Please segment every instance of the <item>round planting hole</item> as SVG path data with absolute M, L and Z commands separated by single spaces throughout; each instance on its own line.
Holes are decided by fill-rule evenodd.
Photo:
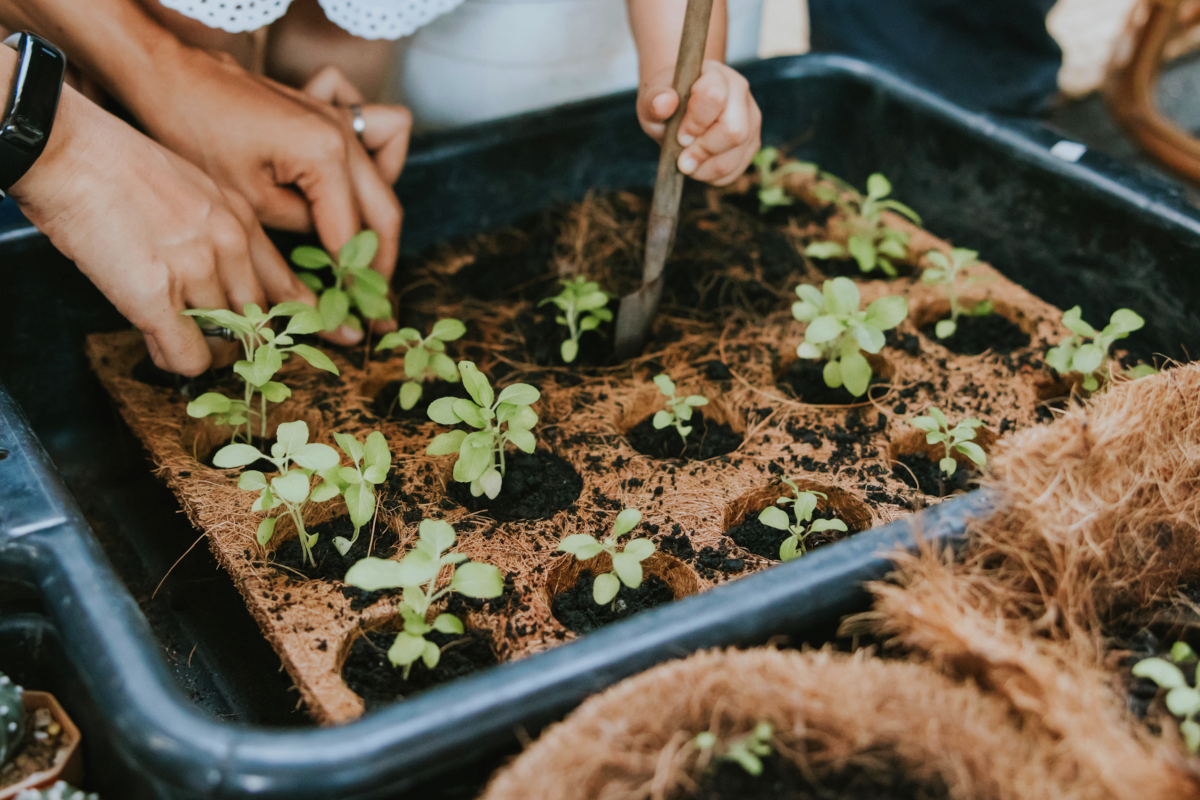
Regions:
M 981 474 L 972 461 L 955 449 L 951 453 L 957 464 L 954 474 L 948 478 L 941 470 L 938 462 L 945 457 L 944 444 L 927 445 L 925 432 L 913 430 L 893 440 L 889 447 L 888 454 L 893 476 L 915 489 L 929 496 L 944 497 L 966 489 L 971 481 L 978 478 Z M 974 441 L 988 454 L 998 436 L 987 428 L 978 428 Z
M 1028 347 L 1032 338 L 1026 327 L 1029 323 L 1019 310 L 1001 301 L 994 301 L 992 313 L 980 316 L 965 314 L 960 315 L 955 333 L 947 338 L 939 338 L 936 333 L 937 322 L 950 318 L 950 305 L 948 299 L 942 298 L 927 303 L 916 309 L 910 316 L 915 327 L 928 339 L 960 355 L 974 356 L 989 352 L 1005 354 Z
M 531 454 L 518 451 L 506 453 L 506 469 L 501 491 L 494 500 L 485 496 L 473 497 L 468 484 L 455 482 L 449 474 L 447 492 L 452 499 L 472 512 L 482 512 L 499 521 L 533 520 L 547 519 L 568 508 L 578 499 L 583 487 L 582 477 L 566 460 L 547 450 L 540 449 Z
M 881 355 L 866 354 L 866 358 L 872 369 L 872 377 L 866 393 L 860 397 L 856 397 L 844 387 L 832 388 L 825 383 L 824 374 L 825 362 L 798 358 L 794 352 L 787 352 L 780 360 L 775 376 L 776 386 L 787 395 L 805 404 L 831 406 L 849 406 L 865 404 L 883 399 L 891 390 L 895 370 L 889 361 Z
M 349 642 L 345 653 L 341 675 L 348 688 L 362 699 L 366 710 L 370 711 L 443 683 L 449 682 L 495 665 L 498 661 L 492 637 L 487 631 L 469 628 L 461 636 L 432 632 L 424 637 L 438 646 L 441 650 L 439 664 L 430 671 L 420 659 L 413 664 L 405 680 L 403 667 L 393 666 L 387 654 L 395 639 L 397 630 L 389 627 L 358 631 Z
M 354 527 L 348 515 L 344 514 L 331 520 L 307 527 L 310 533 L 319 536 L 311 551 L 316 566 L 306 560 L 298 537 L 293 535 L 279 543 L 272 552 L 269 564 L 275 570 L 291 578 L 337 582 L 342 581 L 347 571 L 358 561 L 369 556 L 387 558 L 394 554 L 399 544 L 399 535 L 392 527 L 378 522 L 370 523 L 362 528 L 357 539 L 344 556 L 339 553 L 332 540 L 340 536 L 348 540 L 354 536 Z M 388 590 L 368 593 L 353 587 L 346 587 L 343 593 L 358 605 L 369 598 L 367 605 L 388 594 Z M 294 532 L 290 525 L 288 530 Z
M 684 424 L 692 429 L 685 438 L 674 424 L 661 429 L 654 428 L 653 420 L 657 411 L 666 409 L 665 398 L 654 385 L 650 384 L 639 391 L 634 401 L 615 423 L 624 434 L 631 447 L 643 455 L 659 459 L 707 460 L 728 454 L 738 449 L 744 441 L 743 426 L 719 397 L 710 399 L 709 405 L 694 407 L 691 419 Z M 676 396 L 703 392 L 689 391 L 680 385 Z
M 569 630 L 583 634 L 649 609 L 696 594 L 699 588 L 696 574 L 684 563 L 660 550 L 642 562 L 643 580 L 638 590 L 622 585 L 614 601 L 599 607 L 593 599 L 593 584 L 596 575 L 612 571 L 612 558 L 605 552 L 583 563 L 570 556 L 563 558 L 549 571 L 546 588 L 554 618 Z
M 761 511 L 775 504 L 780 497 L 792 496 L 792 489 L 781 482 L 748 493 L 727 506 L 724 523 L 725 535 L 741 548 L 767 559 L 780 561 L 780 547 L 790 534 L 763 524 L 757 517 Z M 809 551 L 868 529 L 872 523 L 871 509 L 853 494 L 843 489 L 803 479 L 793 481 L 801 491 L 821 492 L 828 497 L 819 499 L 813 519 L 840 519 L 846 524 L 848 531 L 824 531 L 812 534 L 806 539 L 805 548 Z M 788 513 L 790 523 L 796 523 L 789 504 L 781 507 Z
M 406 410 L 402 408 L 399 397 L 400 389 L 406 379 L 400 378 L 391 379 L 371 379 L 363 383 L 363 396 L 372 398 L 370 409 L 379 418 L 392 421 L 431 422 L 428 415 L 428 408 L 435 400 L 446 397 L 467 399 L 467 394 L 460 383 L 450 383 L 439 380 L 431 380 L 423 383 L 421 397 L 413 407 Z

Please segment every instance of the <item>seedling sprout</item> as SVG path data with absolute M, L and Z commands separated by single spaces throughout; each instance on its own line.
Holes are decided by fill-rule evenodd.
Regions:
M 1062 323 L 1074 334 L 1047 352 L 1046 361 L 1058 374 L 1078 373 L 1084 376 L 1082 388 L 1089 392 L 1095 392 L 1106 378 L 1103 368 L 1108 361 L 1110 348 L 1115 341 L 1126 338 L 1129 334 L 1142 328 L 1145 323 L 1141 316 L 1129 309 L 1119 309 L 1111 315 L 1109 324 L 1099 332 L 1081 318 L 1081 310 L 1078 305 L 1063 313 Z M 1143 377 L 1142 373 L 1134 377 Z
M 243 467 L 263 458 L 277 467 L 280 474 L 269 479 L 260 471 L 252 470 L 241 473 L 238 484 L 242 490 L 260 492 L 251 509 L 256 512 L 268 512 L 281 506 L 295 525 L 305 561 L 315 566 L 312 550 L 318 536 L 307 532 L 303 517 L 305 503 L 323 503 L 339 495 L 340 488 L 327 479 L 312 487 L 311 478 L 315 473 L 336 468 L 340 460 L 336 450 L 327 445 L 308 442 L 309 430 L 304 420 L 279 424 L 270 455 L 264 454 L 251 444 L 235 443 L 221 448 L 214 457 L 214 466 L 225 469 Z M 259 523 L 256 538 L 260 546 L 265 546 L 273 535 L 279 516 L 265 518 Z
M 467 555 L 446 552 L 454 545 L 456 534 L 452 526 L 444 521 L 426 519 L 420 523 L 418 543 L 399 561 L 370 557 L 362 559 L 352 566 L 345 576 L 345 583 L 367 591 L 402 588 L 403 594 L 398 610 L 405 625 L 388 650 L 388 658 L 394 666 L 403 668 L 403 676 L 406 680 L 418 658 L 431 670 L 440 662 L 440 648 L 424 637 L 435 630 L 445 634 L 463 634 L 463 622 L 451 613 L 440 613 L 431 624 L 427 619 L 433 604 L 452 591 L 478 600 L 499 597 L 503 591 L 503 576 L 499 569 L 491 565 L 466 561 Z M 447 567 L 454 568 L 453 577 L 441 590 L 436 589 L 440 572 Z
M 764 767 L 762 759 L 772 754 L 773 726 L 768 722 L 758 722 L 754 729 L 745 736 L 724 743 L 723 752 L 715 755 L 716 762 L 731 762 L 738 765 L 748 774 L 756 777 L 762 774 Z M 705 731 L 693 738 L 693 746 L 704 752 L 714 753 L 721 743 L 716 734 L 710 731 Z
M 611 572 L 596 575 L 593 584 L 593 599 L 597 605 L 606 605 L 615 598 L 622 584 L 632 589 L 637 589 L 643 581 L 642 563 L 656 552 L 656 546 L 648 539 L 634 539 L 626 543 L 622 550 L 618 551 L 618 540 L 633 530 L 641 522 L 641 512 L 635 509 L 625 509 L 617 515 L 611 534 L 601 542 L 586 534 L 573 534 L 563 539 L 558 548 L 560 552 L 570 553 L 580 562 L 589 560 L 605 552 L 611 556 L 613 567 Z
M 709 401 L 705 397 L 697 395 L 677 397 L 675 384 L 667 374 L 659 374 L 652 380 L 666 399 L 666 408 L 656 412 L 652 420 L 653 427 L 659 431 L 673 424 L 685 443 L 693 428 L 685 423 L 692 419 L 694 408 L 707 405 Z
M 939 467 L 947 478 L 952 477 L 957 468 L 957 461 L 952 455 L 955 450 L 965 456 L 981 468 L 986 465 L 986 455 L 981 447 L 973 441 L 976 435 L 976 429 L 984 425 L 980 420 L 971 418 L 964 419 L 952 427 L 944 413 L 936 407 L 930 407 L 926 416 L 915 417 L 912 421 L 913 425 L 926 433 L 926 442 L 931 445 L 942 444 L 945 450 L 944 456 L 939 462 Z
M 793 197 L 787 193 L 783 184 L 783 178 L 789 174 L 798 173 L 816 174 L 817 169 L 816 165 L 797 161 L 786 161 L 777 168 L 773 165 L 780 159 L 780 152 L 775 147 L 764 147 L 756 154 L 752 162 L 757 171 L 759 178 L 758 196 L 760 204 L 760 214 L 764 214 L 773 208 L 792 205 L 795 201 Z
M 383 350 L 405 347 L 404 369 L 407 380 L 400 387 L 399 400 L 402 410 L 411 410 L 422 398 L 424 382 L 434 376 L 452 384 L 459 381 L 458 370 L 453 360 L 445 353 L 446 343 L 457 340 L 465 334 L 466 326 L 457 319 L 447 318 L 435 323 L 429 336 L 424 337 L 414 328 L 405 328 L 384 335 L 376 349 Z
M 441 398 L 431 403 L 428 412 L 430 419 L 444 425 L 464 423 L 477 430 L 470 432 L 456 430 L 438 435 L 426 450 L 426 454 L 436 456 L 457 453 L 459 457 L 454 466 L 453 476 L 455 481 L 468 484 L 473 497 L 484 495 L 494 500 L 500 493 L 506 469 L 505 452 L 509 443 L 527 453 L 533 453 L 537 443 L 531 429 L 538 423 L 538 417 L 531 407 L 540 397 L 538 390 L 526 384 L 514 384 L 506 387 L 497 398 L 486 377 L 481 374 L 473 362 L 465 361 L 458 365 L 464 387 L 472 399 Z
M 556 317 L 556 323 L 567 328 L 568 338 L 561 344 L 560 353 L 565 364 L 573 363 L 578 356 L 579 340 L 583 333 L 596 330 L 602 322 L 611 322 L 613 318 L 612 310 L 608 309 L 609 295 L 601 290 L 597 282 L 589 281 L 581 275 L 573 279 L 561 281 L 563 289 L 557 296 L 543 299 L 538 305 L 554 304 L 560 312 Z
M 1155 657 L 1141 660 L 1134 665 L 1131 673 L 1136 677 L 1150 679 L 1161 688 L 1168 690 L 1165 700 L 1168 710 L 1180 720 L 1180 731 L 1187 749 L 1192 754 L 1200 753 L 1200 723 L 1195 719 L 1200 712 L 1200 690 L 1189 684 L 1178 664 L 1187 665 L 1198 661 L 1197 655 L 1186 642 L 1176 642 L 1170 652 L 1169 660 Z M 1197 663 L 1193 684 L 1200 685 L 1200 663 Z
M 839 188 L 819 184 L 813 191 L 819 199 L 837 205 L 850 232 L 846 245 L 830 241 L 810 243 L 804 252 L 806 256 L 817 259 L 854 258 L 863 273 L 869 273 L 877 268 L 890 278 L 898 275 L 893 261 L 905 258 L 908 254 L 909 234 L 892 228 L 885 224 L 881 214 L 886 210 L 892 210 L 920 226 L 921 220 L 915 211 L 894 199 L 888 199 L 892 189 L 890 182 L 882 174 L 876 173 L 868 177 L 866 197 L 837 181 Z
M 331 269 L 335 281 L 333 287 L 325 287 L 318 276 L 310 272 L 300 272 L 297 277 L 319 296 L 318 309 L 324 324 L 323 330 L 332 331 L 344 324 L 359 330 L 363 329 L 359 319 L 351 313 L 352 306 L 365 318 L 375 320 L 391 318 L 392 310 L 388 297 L 388 283 L 384 277 L 369 267 L 378 249 L 378 236 L 370 230 L 357 233 L 339 251 L 336 262 L 325 250 L 316 247 L 302 246 L 295 248 L 291 255 L 292 262 L 305 270 Z
M 204 393 L 188 404 L 186 413 L 195 418 L 211 418 L 220 423 L 234 428 L 233 440 L 241 438 L 246 444 L 252 441 L 252 417 L 258 415 L 260 436 L 265 439 L 267 427 L 267 402 L 279 403 L 291 396 L 288 386 L 273 379 L 290 352 L 305 358 L 310 365 L 337 375 L 338 370 L 329 357 L 311 345 L 295 343 L 294 336 L 315 332 L 321 329 L 321 320 L 316 311 L 303 303 L 287 302 L 276 306 L 266 313 L 256 304 L 245 304 L 242 316 L 225 309 L 193 309 L 182 313 L 205 320 L 230 330 L 241 344 L 245 358 L 235 363 L 233 369 L 246 383 L 242 399 L 232 399 L 215 392 Z M 270 325 L 273 319 L 288 317 L 284 332 L 276 334 Z M 260 408 L 255 412 L 253 402 L 256 391 L 260 396 Z
M 385 437 L 380 431 L 374 431 L 367 436 L 364 444 L 351 435 L 335 432 L 333 436 L 339 447 L 353 462 L 353 467 L 336 466 L 319 471 L 320 477 L 337 488 L 344 499 L 350 519 L 355 528 L 353 538 L 335 537 L 332 543 L 343 557 L 357 540 L 362 527 L 373 519 L 376 507 L 376 486 L 384 483 L 391 468 L 391 454 Z
M 780 560 L 785 562 L 793 560 L 805 554 L 807 538 L 812 534 L 829 530 L 845 532 L 849 529 L 842 520 L 812 519 L 818 503 L 818 499 L 827 499 L 827 495 L 818 491 L 803 491 L 791 480 L 784 477 L 783 482 L 791 489 L 792 495 L 778 498 L 775 505 L 767 507 L 760 512 L 758 519 L 764 525 L 791 534 L 780 546 Z M 796 522 L 792 522 L 787 513 L 781 506 L 791 505 Z
M 951 318 L 937 321 L 935 328 L 936 336 L 940 339 L 948 339 L 956 333 L 959 317 L 965 313 L 970 316 L 984 316 L 992 312 L 993 306 L 990 300 L 985 300 L 966 308 L 960 304 L 959 291 L 959 278 L 966 275 L 967 270 L 978 263 L 978 252 L 963 248 L 953 248 L 948 258 L 943 252 L 935 250 L 926 254 L 926 259 L 935 265 L 926 269 L 922 275 L 922 282 L 926 284 L 944 286 L 950 303 Z M 964 287 L 984 279 L 968 276 L 964 282 Z
M 823 375 L 826 385 L 832 388 L 844 386 L 856 398 L 866 393 L 873 373 L 871 366 L 860 350 L 876 355 L 885 345 L 885 331 L 898 326 L 908 315 L 907 299 L 900 296 L 882 297 L 871 303 L 865 311 L 860 311 L 860 293 L 854 281 L 841 277 L 825 281 L 822 292 L 807 284 L 800 284 L 795 291 L 801 299 L 792 305 L 793 317 L 799 321 L 808 323 L 804 342 L 798 346 L 797 355 L 803 359 L 826 359 Z

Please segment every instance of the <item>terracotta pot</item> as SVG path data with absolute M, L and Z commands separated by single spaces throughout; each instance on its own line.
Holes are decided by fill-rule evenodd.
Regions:
M 49 709 L 54 721 L 60 725 L 64 732 L 63 741 L 52 768 L 29 775 L 25 780 L 0 790 L 0 800 L 10 800 L 23 791 L 29 789 L 37 790 L 50 787 L 59 780 L 78 786 L 82 778 L 82 752 L 80 748 L 81 733 L 52 694 L 35 691 L 26 691 L 23 695 L 23 703 L 27 714 L 42 708 Z

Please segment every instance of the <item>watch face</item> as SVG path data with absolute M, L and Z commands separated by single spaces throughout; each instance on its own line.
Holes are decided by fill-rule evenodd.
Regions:
M 35 155 L 44 149 L 56 112 L 66 60 L 61 53 L 39 38 L 25 35 L 25 47 L 21 53 L 8 107 L 9 113 L 0 130 L 0 138 L 13 147 Z

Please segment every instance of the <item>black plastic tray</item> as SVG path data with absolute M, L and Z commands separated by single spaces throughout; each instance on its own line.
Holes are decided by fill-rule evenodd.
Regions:
M 840 616 L 864 606 L 861 582 L 887 574 L 886 552 L 914 540 L 909 521 L 869 531 L 790 563 L 638 617 L 563 647 L 435 690 L 335 730 L 304 728 L 285 680 L 228 580 L 199 543 L 158 588 L 159 580 L 197 539 L 172 497 L 150 477 L 145 458 L 84 363 L 82 336 L 125 324 L 84 278 L 41 240 L 10 231 L 0 236 L 0 276 L 9 299 L 0 321 L 0 376 L 9 391 L 0 393 L 0 635 L 0 667 L 63 693 L 90 739 L 86 758 L 97 788 L 123 798 L 247 797 L 328 798 L 387 797 L 453 771 L 442 787 L 482 782 L 495 758 L 594 691 L 655 663 L 705 647 L 757 642 L 782 634 L 798 641 L 824 641 Z M 1200 345 L 1200 283 L 1193 276 L 1200 257 L 1200 215 L 1177 192 L 1090 153 L 1074 164 L 1050 154 L 1060 136 L 1041 126 L 967 113 L 863 63 L 838 57 L 772 59 L 746 69 L 764 113 L 766 139 L 857 183 L 878 169 L 893 178 L 898 196 L 924 213 L 929 229 L 975 249 L 1011 277 L 1060 307 L 1082 304 L 1087 318 L 1099 322 L 1118 306 L 1135 307 L 1150 323 L 1135 341 L 1140 352 L 1181 356 Z M 653 180 L 656 152 L 638 127 L 627 95 L 418 141 L 399 189 L 407 210 L 405 253 L 439 241 L 510 222 L 557 199 L 579 199 L 588 189 L 646 186 Z M 964 516 L 986 507 L 989 499 L 977 493 L 936 507 L 918 519 L 926 538 L 960 537 Z

